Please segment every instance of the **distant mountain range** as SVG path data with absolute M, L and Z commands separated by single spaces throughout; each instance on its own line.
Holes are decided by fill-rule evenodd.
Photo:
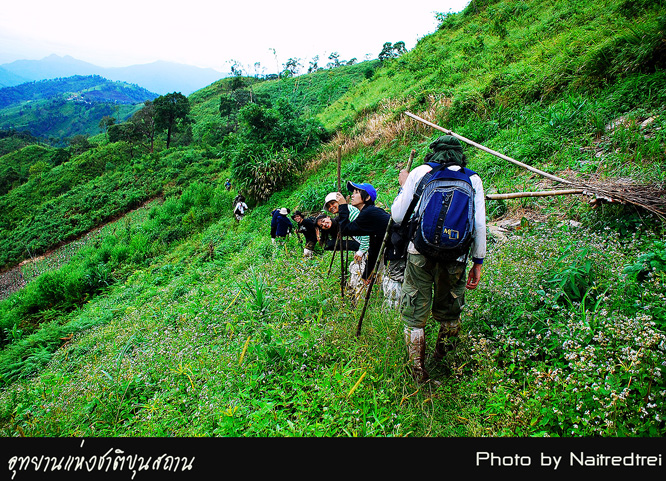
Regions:
M 207 86 L 225 76 L 221 73 L 215 70 L 162 61 L 157 61 L 152 63 L 122 67 L 109 68 L 101 67 L 67 56 L 51 55 L 40 60 L 20 60 L 0 65 L 0 88 L 14 86 L 27 82 L 69 77 L 77 75 L 87 76 L 92 75 L 98 75 L 107 79 L 135 84 L 152 92 L 162 95 L 173 92 L 179 92 L 186 96 L 195 91 Z
M 152 100 L 158 95 L 139 86 L 118 81 L 110 81 L 100 76 L 78 76 L 24 83 L 11 87 L 0 88 L 0 109 L 16 105 L 43 100 L 50 100 L 61 97 L 64 93 L 70 98 L 89 103 L 140 104 L 147 100 Z

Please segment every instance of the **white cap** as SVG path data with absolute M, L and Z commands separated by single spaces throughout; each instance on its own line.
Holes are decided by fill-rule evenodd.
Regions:
M 281 208 L 279 213 L 282 215 L 287 215 L 288 213 L 288 212 L 287 208 Z
M 326 207 L 329 202 L 334 201 L 337 199 L 337 196 L 335 192 L 331 192 L 326 196 L 324 206 L 324 210 L 327 210 Z

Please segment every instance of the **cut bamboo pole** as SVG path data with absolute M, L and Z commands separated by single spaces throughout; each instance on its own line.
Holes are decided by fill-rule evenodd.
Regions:
M 590 202 L 596 206 L 602 202 L 608 202 L 624 204 L 628 203 L 653 213 L 661 219 L 666 219 L 666 194 L 661 187 L 633 185 L 623 186 L 619 183 L 604 185 L 593 185 L 567 180 L 545 172 L 525 164 L 470 140 L 451 131 L 419 117 L 409 112 L 404 112 L 407 116 L 443 132 L 477 148 L 532 172 L 580 191 L 570 193 L 579 193 L 596 197 Z M 561 195 L 568 192 L 563 190 L 553 194 L 515 193 L 517 194 L 496 194 L 485 197 L 489 199 L 552 195 Z M 502 195 L 506 197 L 496 197 Z
M 337 187 L 338 191 L 341 191 L 341 151 L 342 147 L 338 145 L 337 154 Z M 341 248 L 342 246 L 340 232 L 337 234 L 335 244 L 331 261 L 329 266 L 328 273 L 330 275 L 331 270 L 336 254 L 339 244 Z M 341 285 L 343 282 L 341 279 Z
M 501 194 L 487 194 L 485 198 L 491 200 L 510 199 L 528 197 L 540 197 L 562 195 L 581 194 L 585 192 L 583 189 L 571 189 L 567 190 L 555 190 L 549 191 L 527 192 L 521 192 Z
M 407 111 L 405 114 L 414 119 L 452 136 L 453 136 L 466 143 L 474 146 L 486 152 L 533 172 L 557 182 L 560 182 L 566 184 L 572 184 L 572 182 L 545 172 L 523 163 L 468 139 L 453 132 L 428 121 Z
M 341 191 L 341 151 L 342 147 L 338 145 L 337 154 L 337 185 L 338 191 Z

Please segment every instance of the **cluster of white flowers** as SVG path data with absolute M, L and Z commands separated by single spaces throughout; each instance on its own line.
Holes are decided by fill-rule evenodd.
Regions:
M 662 273 L 645 280 L 643 296 L 636 300 L 637 314 L 628 315 L 621 310 L 629 304 L 621 298 L 626 280 L 622 273 L 624 266 L 633 262 L 643 246 L 655 240 L 652 234 L 641 232 L 627 238 L 609 229 L 599 232 L 583 229 L 577 230 L 575 237 L 564 237 L 560 246 L 555 242 L 541 242 L 544 236 L 552 236 L 551 228 L 536 226 L 534 234 L 509 237 L 496 257 L 491 254 L 484 263 L 484 282 L 472 298 L 483 300 L 471 306 L 475 318 L 483 321 L 485 335 L 469 335 L 469 348 L 480 368 L 491 371 L 496 360 L 523 366 L 525 393 L 553 406 L 556 411 L 565 411 L 558 405 L 573 402 L 577 412 L 560 414 L 569 416 L 575 432 L 604 434 L 617 432 L 620 423 L 629 432 L 637 427 L 630 421 L 639 404 L 643 410 L 645 423 L 659 423 L 665 408 L 662 371 L 666 365 L 666 335 L 651 316 L 656 312 L 663 314 L 666 284 Z M 585 261 L 591 261 L 589 296 L 582 301 L 569 304 L 556 300 L 556 286 L 542 282 L 556 270 L 574 261 L 578 252 L 585 254 Z M 509 377 L 519 378 L 519 374 L 506 372 L 498 376 L 497 383 L 503 383 Z M 525 331 L 519 327 L 527 323 L 537 326 Z

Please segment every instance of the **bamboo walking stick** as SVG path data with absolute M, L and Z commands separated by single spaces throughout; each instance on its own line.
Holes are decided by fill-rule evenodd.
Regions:
M 572 184 L 572 182 L 540 170 L 509 157 L 470 140 L 451 131 L 428 121 L 411 113 L 406 110 L 405 114 L 414 119 L 452 136 L 453 136 L 466 143 L 509 162 L 557 182 L 560 182 L 566 184 Z
M 368 304 L 372 288 L 375 281 L 376 273 L 375 273 L 377 264 L 381 261 L 386 245 L 388 239 L 390 234 L 390 230 L 393 224 L 392 215 L 389 219 L 380 250 L 377 258 L 371 272 L 370 279 L 370 283 L 366 292 L 364 304 L 357 327 L 356 336 L 359 337 L 361 332 L 362 324 L 363 320 Z M 410 172 L 411 167 L 416 151 L 412 149 L 406 169 Z
M 340 226 L 338 226 L 338 241 L 340 245 L 340 263 L 341 261 L 340 281 L 341 297 L 344 298 L 345 271 L 345 261 L 343 253 L 344 246 L 343 245 L 343 240 Z M 338 146 L 337 153 L 337 182 L 338 192 L 341 192 L 341 146 Z
M 337 188 L 339 192 L 341 188 L 341 146 L 338 146 L 337 157 Z M 330 264 L 329 263 L 328 275 L 330 275 L 331 270 L 336 254 L 340 239 L 340 231 L 338 231 L 334 247 L 332 258 Z
M 341 146 L 338 146 L 337 155 L 337 186 L 339 192 L 341 188 Z
M 329 265 L 328 274 L 330 275 L 331 270 L 336 253 L 338 244 L 339 236 L 340 235 L 336 236 L 336 239 L 333 252 L 333 257 L 332 255 L 331 261 Z
M 340 230 L 339 228 L 338 234 L 338 238 L 340 245 L 340 262 L 341 264 L 340 281 L 341 297 L 344 298 L 344 282 L 345 278 L 344 267 L 345 267 L 344 263 L 343 246 L 343 242 Z

